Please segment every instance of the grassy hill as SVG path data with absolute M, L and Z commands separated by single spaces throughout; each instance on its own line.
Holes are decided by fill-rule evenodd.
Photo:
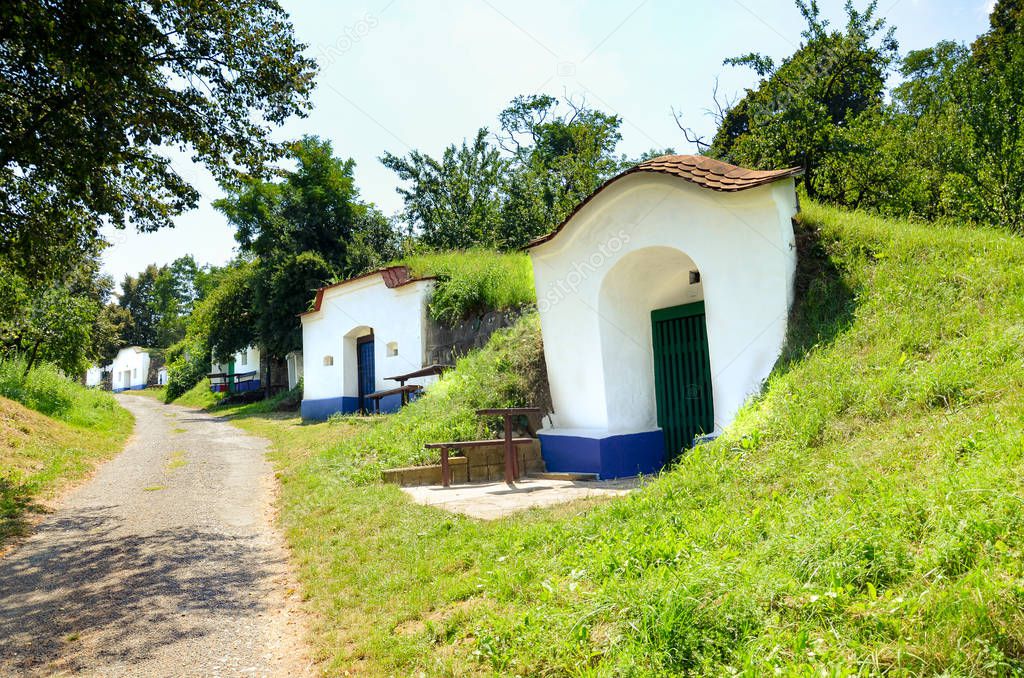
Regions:
M 811 205 L 801 213 L 799 291 L 788 348 L 764 389 L 720 440 L 692 451 L 643 490 L 621 500 L 595 501 L 484 523 L 409 504 L 400 490 L 370 481 L 382 464 L 411 461 L 422 436 L 445 437 L 435 426 L 512 385 L 537 339 L 536 318 L 528 317 L 455 372 L 410 409 L 373 421 L 349 417 L 311 426 L 281 415 L 241 414 L 240 424 L 272 438 L 283 487 L 282 520 L 301 568 L 303 588 L 317 614 L 315 645 L 328 673 L 463 675 L 496 673 L 509 675 L 850 674 L 872 673 L 972 675 L 1024 673 L 1024 240 L 984 230 L 895 222 Z
M 44 365 L 33 369 L 26 378 L 22 376 L 24 365 L 19 361 L 0 362 L 0 543 L 26 531 L 29 515 L 42 509 L 41 503 L 91 471 L 99 461 L 111 457 L 121 449 L 133 426 L 133 416 L 115 402 L 109 393 L 87 389 L 66 377 L 54 368 Z

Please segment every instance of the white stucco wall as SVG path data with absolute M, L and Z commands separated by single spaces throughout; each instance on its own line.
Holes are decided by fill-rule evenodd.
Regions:
M 650 310 L 705 300 L 716 428 L 726 426 L 770 372 L 783 346 L 796 264 L 796 252 L 791 220 L 797 208 L 792 178 L 737 193 L 716 192 L 664 174 L 635 173 L 612 183 L 581 209 L 555 238 L 530 250 L 534 268 L 549 380 L 555 412 L 551 417 L 555 429 L 589 435 L 650 430 L 657 427 Z M 700 271 L 699 285 L 689 285 L 689 270 Z
M 291 351 L 286 356 L 286 362 L 288 374 L 288 386 L 289 390 L 295 388 L 298 382 L 303 376 L 303 362 L 302 351 Z
M 260 369 L 260 350 L 255 346 L 251 346 L 246 349 L 233 354 L 234 366 L 234 374 L 243 374 L 251 372 L 258 372 Z M 226 374 L 228 371 L 228 363 L 217 363 L 211 359 L 211 374 Z
M 112 390 L 123 390 L 133 388 L 142 388 L 146 386 L 150 362 L 150 355 L 137 347 L 128 347 L 120 350 L 111 365 L 112 379 Z
M 88 367 L 85 377 L 85 385 L 88 387 L 94 387 L 99 386 L 102 382 L 103 369 L 97 366 Z
M 324 290 L 320 310 L 303 316 L 302 376 L 304 385 L 303 399 L 312 400 L 358 395 L 356 364 L 356 339 L 373 331 L 374 337 L 376 391 L 398 387 L 398 383 L 385 378 L 415 371 L 424 366 L 427 303 L 434 281 L 418 281 L 394 288 L 388 288 L 379 274 Z M 407 381 L 424 385 L 436 381 L 433 376 Z M 397 345 L 398 355 L 388 355 L 388 344 Z

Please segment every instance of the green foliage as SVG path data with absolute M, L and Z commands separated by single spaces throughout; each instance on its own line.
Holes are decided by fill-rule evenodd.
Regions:
M 214 203 L 237 228 L 236 238 L 244 255 L 252 259 L 244 266 L 249 273 L 247 292 L 236 286 L 214 303 L 233 325 L 246 324 L 245 328 L 218 327 L 216 314 L 207 312 L 208 343 L 225 355 L 257 342 L 270 356 L 280 357 L 301 346 L 301 330 L 297 315 L 306 310 L 315 290 L 335 277 L 349 277 L 399 254 L 397 237 L 387 220 L 371 205 L 360 202 L 353 175 L 355 162 L 335 157 L 330 142 L 309 136 L 291 145 L 289 154 L 298 162 L 295 171 L 282 171 L 280 180 L 272 183 L 256 176 L 240 176 L 225 186 L 229 196 Z M 222 281 L 221 286 L 239 281 Z
M 734 105 L 719 106 L 717 134 L 706 152 L 733 163 L 762 168 L 800 165 L 805 171 L 803 182 L 808 195 L 839 205 L 871 209 L 886 214 L 998 224 L 1016 232 L 1024 231 L 1024 96 L 1024 34 L 1019 29 L 1024 8 L 1018 0 L 1000 0 L 990 14 L 991 26 L 970 48 L 948 41 L 908 53 L 898 65 L 902 82 L 892 90 L 892 102 L 884 101 L 884 81 L 897 56 L 893 34 L 876 15 L 877 3 L 871 2 L 863 13 L 847 5 L 848 21 L 844 31 L 829 30 L 815 2 L 796 1 L 809 26 L 797 51 L 777 67 L 771 59 L 754 53 L 725 62 L 752 67 L 762 80 Z
M 280 150 L 270 139 L 271 128 L 308 109 L 316 63 L 303 55 L 284 10 L 273 0 L 248 0 L 198 5 L 178 0 L 156 3 L 102 0 L 69 4 L 58 9 L 42 0 L 14 0 L 0 8 L 0 33 L 6 36 L 0 71 L 0 206 L 0 255 L 34 284 L 61 278 L 70 262 L 94 248 L 103 222 L 123 229 L 130 222 L 145 232 L 170 225 L 174 216 L 197 205 L 200 194 L 175 171 L 161 148 L 185 148 L 218 177 L 226 179 L 237 166 L 258 173 Z
M 100 275 L 98 257 L 86 257 L 78 262 L 63 278 L 52 284 L 35 287 L 0 258 L 0 303 L 0 359 L 24 356 L 28 370 L 39 361 L 54 363 L 70 374 L 81 374 L 90 363 L 99 359 L 109 348 L 110 343 L 116 340 L 117 318 L 102 310 L 111 293 L 112 281 L 108 276 Z
M 620 138 L 620 118 L 567 99 L 563 108 L 558 99 L 545 95 L 517 96 L 499 116 L 501 131 L 497 136 L 498 147 L 487 141 L 488 129 L 479 129 L 471 143 L 452 144 L 438 160 L 414 149 L 407 158 L 385 153 L 380 160 L 410 186 L 397 188 L 405 203 L 404 219 L 411 233 L 417 234 L 424 245 L 439 249 L 458 249 L 475 246 L 514 251 L 548 231 L 567 216 L 574 206 L 625 165 L 625 160 L 613 155 Z
M 209 373 L 211 357 L 226 362 L 232 354 L 253 344 L 255 340 L 253 309 L 255 267 L 248 262 L 236 262 L 218 272 L 216 286 L 195 307 L 190 317 L 186 337 L 168 350 L 168 384 L 166 396 L 170 402 L 191 389 Z
M 411 231 L 415 231 L 425 246 L 438 249 L 456 249 L 474 244 L 493 247 L 499 245 L 502 235 L 500 183 L 505 164 L 498 149 L 487 141 L 488 130 L 484 128 L 478 131 L 471 144 L 464 141 L 460 147 L 449 145 L 439 160 L 413 149 L 407 159 L 386 152 L 380 159 L 384 166 L 395 171 L 400 179 L 412 183 L 410 188 L 399 187 L 397 191 L 405 202 L 404 217 Z
M 522 253 L 504 254 L 482 249 L 474 249 L 464 251 L 429 253 L 408 256 L 395 263 L 408 265 L 415 277 L 434 276 L 438 278 L 429 306 L 431 316 L 437 320 L 451 324 L 455 324 L 472 315 L 491 310 L 509 310 L 523 308 L 536 303 L 532 268 L 528 256 Z
M 862 13 L 847 2 L 847 24 L 843 31 L 829 30 L 827 21 L 822 19 L 816 0 L 797 0 L 797 5 L 807 24 L 800 47 L 777 67 L 770 58 L 753 54 L 726 60 L 727 64 L 749 66 L 762 78 L 756 89 L 748 90 L 742 101 L 725 115 L 720 128 L 708 150 L 711 155 L 745 166 L 770 168 L 800 166 L 804 171 L 804 184 L 810 197 L 820 194 L 817 173 L 822 164 L 849 144 L 847 129 L 859 116 L 882 105 L 887 72 L 898 51 L 892 28 L 886 31 L 884 19 L 876 18 L 877 0 L 872 0 Z

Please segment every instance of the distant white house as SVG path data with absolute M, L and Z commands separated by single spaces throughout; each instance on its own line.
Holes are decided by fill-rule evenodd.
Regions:
M 133 346 L 121 349 L 111 364 L 110 368 L 112 375 L 111 388 L 115 393 L 127 390 L 140 390 L 145 388 L 148 382 L 150 363 L 150 355 L 144 348 Z
M 793 177 L 799 170 L 752 171 L 700 156 L 663 156 L 643 163 L 608 181 L 584 202 L 552 233 L 530 244 L 553 407 L 550 425 L 538 433 L 548 470 L 586 472 L 612 477 L 654 472 L 703 434 L 712 434 L 727 425 L 769 374 L 783 346 L 793 290 L 796 253 L 792 219 L 798 210 Z
M 168 383 L 168 370 L 166 366 L 163 366 L 158 369 L 157 374 L 157 385 L 162 386 L 166 386 Z
M 101 386 L 105 368 L 93 365 L 87 369 L 85 377 L 85 383 L 86 387 L 93 388 Z
M 294 389 L 303 377 L 303 372 L 304 368 L 303 361 L 303 355 L 301 350 L 289 352 L 286 356 L 285 360 L 288 374 L 288 390 Z
M 302 363 L 303 395 L 301 410 L 303 418 L 323 419 L 334 413 L 349 413 L 368 408 L 365 396 L 376 392 L 394 389 L 399 384 L 386 378 L 416 372 L 426 366 L 425 354 L 428 302 L 435 279 L 414 277 L 406 266 L 397 266 L 376 271 L 319 289 L 312 310 L 301 315 L 303 335 Z M 395 394 L 380 399 L 380 411 L 393 411 L 401 407 L 401 395 Z M 434 375 L 408 379 L 407 383 L 425 385 L 435 380 Z M 293 373 L 289 368 L 289 383 Z
M 211 359 L 211 370 L 209 376 L 211 383 L 211 390 L 215 392 L 242 392 L 259 390 L 261 386 L 260 360 L 261 356 L 259 349 L 254 345 L 233 354 L 227 362 L 221 363 Z

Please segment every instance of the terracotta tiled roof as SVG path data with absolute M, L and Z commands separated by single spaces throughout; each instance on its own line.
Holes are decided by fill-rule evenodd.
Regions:
M 533 247 L 554 238 L 580 209 L 609 185 L 622 178 L 635 173 L 647 172 L 671 175 L 692 183 L 702 188 L 723 192 L 734 192 L 754 188 L 803 173 L 800 167 L 777 170 L 754 170 L 740 167 L 708 157 L 692 155 L 664 155 L 645 161 L 611 178 L 578 205 L 569 216 L 550 233 L 534 240 L 528 244 L 527 248 Z
M 377 275 L 380 275 L 387 288 L 397 288 L 414 282 L 434 279 L 434 276 L 414 277 L 410 269 L 403 265 L 378 269 L 364 274 L 322 287 L 317 290 L 312 309 L 298 315 L 302 316 L 314 313 L 320 310 L 325 291 L 340 286 Z
M 728 192 L 749 189 L 799 174 L 802 168 L 796 167 L 779 170 L 754 170 L 740 167 L 708 157 L 689 155 L 665 155 L 643 162 L 618 176 L 639 172 L 655 172 L 673 175 L 708 189 Z

